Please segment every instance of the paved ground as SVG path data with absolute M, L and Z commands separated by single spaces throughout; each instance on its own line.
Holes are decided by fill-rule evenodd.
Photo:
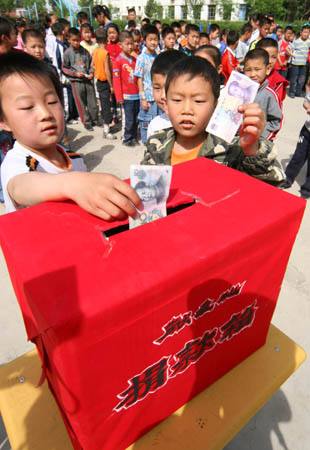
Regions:
M 309 395 L 310 365 L 308 360 L 282 387 L 231 442 L 225 450 L 305 450 L 310 449 L 308 441 L 310 393 Z M 310 349 L 310 269 L 310 214 L 309 203 L 292 253 L 278 303 L 272 322 L 307 351 Z M 134 148 L 126 148 L 121 145 L 119 132 L 117 141 L 106 141 L 102 139 L 102 129 L 96 128 L 94 132 L 86 132 L 80 124 L 69 127 L 73 149 L 82 153 L 89 170 L 110 172 L 123 178 L 129 177 L 129 163 L 139 163 L 144 152 L 142 146 Z M 27 351 L 32 347 L 27 341 L 20 312 L 10 282 L 2 255 L 0 255 L 0 283 L 1 289 L 0 306 L 1 310 L 0 321 L 0 365 L 8 362 Z M 300 98 L 292 99 L 288 98 L 284 105 L 285 124 L 276 141 L 281 162 L 285 167 L 295 147 L 300 129 L 305 119 Z M 305 167 L 289 192 L 298 196 L 299 183 L 305 176 Z M 5 435 L 0 423 L 0 450 L 9 450 L 9 444 L 5 439 Z M 4 208 L 0 207 L 0 214 L 4 213 Z

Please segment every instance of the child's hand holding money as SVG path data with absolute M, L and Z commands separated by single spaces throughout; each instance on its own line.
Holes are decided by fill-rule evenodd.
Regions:
M 238 111 L 243 114 L 243 120 L 241 125 L 239 129 L 240 143 L 243 151 L 246 156 L 255 156 L 257 152 L 259 147 L 259 143 L 258 141 L 266 125 L 265 115 L 264 112 L 258 104 L 252 103 L 247 104 L 239 105 Z

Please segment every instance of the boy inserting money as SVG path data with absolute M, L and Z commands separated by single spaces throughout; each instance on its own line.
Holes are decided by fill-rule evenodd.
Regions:
M 173 128 L 157 131 L 148 140 L 143 164 L 169 164 L 173 165 L 202 156 L 207 157 L 260 179 L 276 185 L 283 181 L 284 175 L 280 164 L 277 160 L 273 144 L 260 137 L 265 125 L 264 111 L 256 104 L 241 105 L 238 112 L 243 114 L 243 121 L 239 130 L 239 137 L 229 144 L 205 131 L 211 117 L 216 106 L 220 91 L 220 83 L 219 76 L 215 68 L 207 61 L 199 57 L 192 56 L 181 60 L 174 65 L 168 74 L 166 85 L 166 98 L 168 112 Z
M 111 175 L 96 173 L 85 173 L 86 168 L 81 157 L 76 154 L 68 155 L 57 144 L 64 130 L 64 118 L 62 104 L 62 89 L 56 74 L 47 64 L 25 53 L 9 53 L 0 56 L 0 128 L 12 132 L 16 140 L 13 148 L 7 155 L 1 167 L 1 176 L 7 212 L 46 201 L 54 201 L 71 199 L 88 212 L 106 220 L 115 218 L 122 219 L 129 215 L 136 216 L 136 206 L 140 206 L 140 199 L 134 190 L 126 183 Z

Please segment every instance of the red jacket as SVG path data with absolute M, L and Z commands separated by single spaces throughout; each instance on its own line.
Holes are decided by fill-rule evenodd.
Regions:
M 273 89 L 276 93 L 279 99 L 281 110 L 284 99 L 286 98 L 286 91 L 289 84 L 289 81 L 279 74 L 276 70 L 272 70 L 272 71 L 268 78 L 268 83 L 269 87 Z
M 223 67 L 222 72 L 226 79 L 226 84 L 232 71 L 236 69 L 239 64 L 239 62 L 232 52 L 229 48 L 226 48 L 226 49 L 222 57 L 222 65 Z
M 138 86 L 137 79 L 134 75 L 136 60 L 134 57 L 127 58 L 126 56 L 121 53 L 113 62 L 113 84 L 115 96 L 117 101 L 130 100 L 139 100 L 139 91 Z

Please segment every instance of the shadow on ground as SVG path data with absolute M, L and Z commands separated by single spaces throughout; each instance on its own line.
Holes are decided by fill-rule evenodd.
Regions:
M 280 428 L 281 423 L 292 421 L 292 415 L 290 406 L 282 389 L 279 389 L 271 398 L 246 425 L 232 440 L 228 445 L 224 447 L 224 450 L 247 450 L 251 447 L 251 450 L 273 450 L 273 446 L 271 440 L 271 434 L 275 435 L 281 447 L 285 450 L 289 450 L 287 446 Z
M 113 150 L 114 150 L 115 146 L 113 145 L 104 145 L 100 149 L 83 155 L 83 158 L 86 165 L 88 171 L 91 171 L 97 167 L 102 161 L 104 157 L 105 156 Z

